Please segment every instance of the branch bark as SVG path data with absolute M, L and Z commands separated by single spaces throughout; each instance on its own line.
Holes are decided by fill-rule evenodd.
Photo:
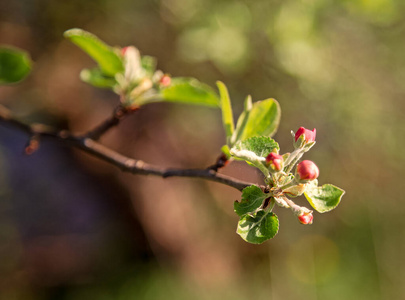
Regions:
M 180 177 L 199 178 L 224 184 L 242 191 L 246 187 L 252 185 L 252 183 L 236 179 L 229 176 L 218 173 L 215 168 L 210 167 L 206 169 L 193 169 L 165 168 L 151 164 L 125 156 L 97 142 L 94 138 L 98 138 L 110 128 L 118 124 L 119 119 L 114 116 L 94 129 L 84 136 L 77 136 L 65 130 L 58 131 L 48 126 L 41 124 L 36 124 L 28 125 L 14 118 L 11 114 L 8 109 L 0 105 L 0 122 L 10 126 L 26 133 L 31 137 L 41 137 L 56 140 L 69 146 L 77 148 L 83 151 L 115 166 L 126 172 L 134 174 L 159 176 L 163 178 L 174 177 Z M 265 187 L 259 186 L 263 189 Z
M 85 137 L 95 140 L 99 140 L 101 136 L 107 132 L 107 131 L 113 127 L 117 126 L 123 118 L 129 114 L 134 112 L 138 110 L 140 108 L 139 107 L 132 109 L 128 109 L 120 105 L 114 111 L 111 117 L 107 119 L 93 129 L 86 133 L 84 136 Z

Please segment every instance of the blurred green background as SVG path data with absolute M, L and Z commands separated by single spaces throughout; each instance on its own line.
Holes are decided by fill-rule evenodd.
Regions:
M 235 232 L 238 217 L 233 213 L 233 203 L 241 193 L 228 187 L 193 179 L 176 178 L 166 179 L 128 175 L 92 157 L 49 141 L 43 141 L 39 152 L 27 157 L 22 154 L 27 137 L 11 128 L 0 126 L 0 299 L 75 299 L 298 299 L 405 299 L 405 244 L 403 190 L 403 157 L 405 77 L 405 2 L 398 0 L 262 0 L 248 1 L 214 0 L 96 0 L 92 1 L 0 0 L 0 44 L 14 45 L 30 52 L 35 63 L 33 73 L 19 85 L 0 87 L 0 102 L 26 122 L 40 122 L 81 133 L 93 127 L 109 115 L 119 101 L 114 94 L 88 86 L 79 80 L 80 69 L 95 65 L 86 55 L 62 37 L 64 30 L 78 27 L 92 32 L 111 45 L 135 45 L 141 52 L 158 58 L 158 68 L 175 76 L 193 76 L 213 86 L 216 80 L 223 80 L 229 88 L 236 115 L 241 112 L 243 99 L 250 93 L 255 101 L 271 97 L 278 99 L 282 109 L 281 125 L 275 137 L 284 153 L 292 150 L 290 131 L 302 126 L 317 129 L 317 144 L 306 156 L 320 167 L 320 183 L 332 183 L 347 190 L 341 204 L 329 214 L 315 214 L 313 226 L 301 226 L 289 211 L 276 209 L 280 222 L 280 231 L 274 239 L 261 245 L 248 245 Z M 218 110 L 177 104 L 149 104 L 103 137 L 101 142 L 124 154 L 164 166 L 205 168 L 214 162 L 225 139 Z M 224 173 L 254 182 L 261 180 L 255 171 L 241 163 L 234 163 L 224 169 Z

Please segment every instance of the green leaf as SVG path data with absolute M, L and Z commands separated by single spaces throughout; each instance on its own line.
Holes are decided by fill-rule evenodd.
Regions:
M 172 78 L 171 83 L 168 87 L 162 89 L 159 95 L 163 101 L 174 102 L 178 102 L 190 104 L 203 105 L 214 107 L 219 107 L 219 100 L 218 96 L 212 88 L 196 79 L 192 78 L 185 78 L 179 77 L 177 78 Z
M 230 151 L 231 155 L 235 158 L 243 160 L 260 169 L 266 177 L 269 175 L 269 169 L 264 165 L 265 159 L 269 153 L 273 151 L 273 149 L 279 149 L 279 144 L 270 138 L 262 136 L 263 137 L 252 137 L 246 140 L 240 142 L 235 145 Z
M 256 244 L 260 244 L 267 240 L 271 239 L 277 234 L 279 227 L 279 222 L 277 216 L 271 212 L 267 212 L 260 210 L 254 216 L 246 215 L 242 216 L 238 222 L 237 233 L 246 241 L 250 243 Z
M 278 103 L 275 99 L 266 99 L 266 100 L 255 102 L 250 110 L 245 109 L 245 110 L 240 116 L 237 123 L 237 128 L 233 137 L 232 138 L 232 142 L 235 143 L 238 141 L 242 141 L 251 137 L 258 136 L 270 136 L 274 135 L 277 130 L 280 121 L 281 113 L 280 107 Z
M 222 118 L 225 131 L 227 138 L 227 140 L 229 140 L 233 134 L 234 130 L 234 124 L 233 115 L 229 94 L 227 88 L 224 83 L 220 82 L 222 81 L 217 81 L 217 86 L 219 90 L 220 94 L 221 107 L 222 111 Z
M 247 122 L 249 118 L 250 110 L 253 108 L 252 99 L 250 95 L 245 99 L 244 108 L 244 110 L 239 117 L 237 123 L 235 130 L 231 138 L 230 144 L 233 145 L 237 142 L 240 141 L 240 137 L 243 132 L 243 131 L 247 124 Z
M 10 84 L 18 82 L 24 79 L 30 72 L 32 63 L 28 53 L 19 49 L 13 48 L 0 47 L 0 84 Z
M 308 188 L 304 194 L 306 198 L 312 207 L 317 211 L 321 213 L 327 212 L 333 210 L 340 202 L 342 197 L 345 193 L 345 191 L 331 184 L 326 184 L 320 187 L 313 186 L 313 188 Z
M 255 212 L 262 204 L 265 199 L 269 197 L 269 195 L 264 193 L 260 188 L 254 185 L 253 185 L 243 189 L 242 194 L 242 198 L 241 202 L 237 202 L 237 200 L 234 204 L 234 212 L 240 216 L 242 216 L 246 214 Z
M 98 68 L 93 68 L 95 69 L 83 69 L 80 74 L 80 76 L 81 80 L 96 87 L 103 88 L 107 88 L 112 89 L 117 83 L 115 79 L 115 78 L 108 76 L 104 75 L 102 71 Z
M 122 72 L 124 69 L 123 62 L 121 58 L 112 47 L 106 44 L 93 34 L 78 28 L 68 30 L 64 32 L 64 37 L 68 39 L 79 47 L 97 62 L 100 68 L 105 75 L 113 76 L 117 73 Z
M 141 65 L 149 77 L 152 77 L 156 69 L 157 63 L 156 58 L 155 58 L 151 56 L 142 56 L 141 59 Z
M 248 151 L 252 152 L 257 156 L 263 158 L 265 158 L 275 149 L 279 150 L 279 146 L 277 142 L 270 138 L 270 137 L 261 136 L 259 137 L 252 137 L 238 143 L 231 149 L 231 151 L 236 153 L 239 151 Z

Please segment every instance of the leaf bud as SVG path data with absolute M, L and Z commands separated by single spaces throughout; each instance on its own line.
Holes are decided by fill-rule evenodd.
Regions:
M 310 224 L 314 223 L 313 222 L 313 217 L 312 212 L 303 212 L 302 214 L 298 216 L 298 219 L 300 223 L 305 225 Z
M 315 163 L 309 160 L 305 160 L 301 162 L 300 162 L 297 167 L 297 173 L 299 177 L 300 180 L 313 180 L 319 177 L 319 170 Z
M 266 162 L 273 170 L 278 171 L 282 170 L 283 166 L 283 157 L 280 155 L 273 152 L 271 152 L 266 158 Z

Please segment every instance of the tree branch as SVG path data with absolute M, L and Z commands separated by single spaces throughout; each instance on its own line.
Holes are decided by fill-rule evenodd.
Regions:
M 73 147 L 80 149 L 85 152 L 113 165 L 124 171 L 134 174 L 159 176 L 163 178 L 172 177 L 185 177 L 205 179 L 227 185 L 242 191 L 246 187 L 252 185 L 252 183 L 240 180 L 218 173 L 211 167 L 204 169 L 190 169 L 166 168 L 146 163 L 141 160 L 132 159 L 121 154 L 99 143 L 88 136 L 99 137 L 110 128 L 119 123 L 119 118 L 115 118 L 114 116 L 84 136 L 76 136 L 65 130 L 58 131 L 48 126 L 40 124 L 36 124 L 28 125 L 12 117 L 11 113 L 4 107 L 0 105 L 0 122 L 23 131 L 32 137 L 42 137 L 56 140 Z M 117 119 L 117 123 L 113 126 L 114 120 Z M 265 187 L 259 186 L 263 189 Z
M 123 118 L 129 114 L 134 112 L 140 108 L 138 107 L 132 109 L 128 109 L 120 105 L 114 111 L 111 117 L 107 119 L 93 129 L 87 132 L 87 133 L 83 136 L 91 139 L 96 140 L 100 139 L 100 137 L 110 129 L 113 127 L 118 125 Z

